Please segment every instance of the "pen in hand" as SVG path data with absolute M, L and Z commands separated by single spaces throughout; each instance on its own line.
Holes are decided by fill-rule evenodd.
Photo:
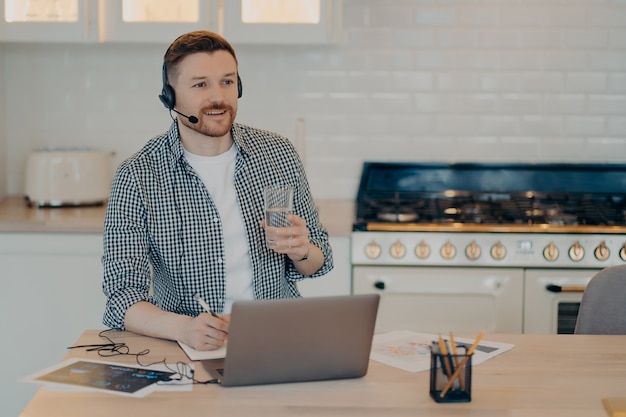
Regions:
M 210 314 L 214 317 L 219 318 L 219 317 L 208 305 L 201 297 L 198 292 L 194 295 L 194 297 L 197 301 L 204 309 L 206 312 Z

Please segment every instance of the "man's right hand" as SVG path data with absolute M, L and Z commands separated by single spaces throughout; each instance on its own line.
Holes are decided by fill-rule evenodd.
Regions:
M 148 336 L 180 341 L 198 350 L 214 350 L 223 346 L 227 339 L 230 321 L 230 315 L 219 315 L 215 317 L 207 313 L 203 313 L 193 318 L 188 316 L 170 312 L 166 312 L 146 301 L 140 301 L 128 308 L 125 317 L 125 328 L 129 331 Z
M 218 349 L 224 345 L 227 339 L 230 320 L 230 315 L 219 315 L 215 317 L 208 313 L 202 313 L 189 321 L 185 326 L 182 333 L 182 341 L 186 344 L 197 350 L 205 351 Z

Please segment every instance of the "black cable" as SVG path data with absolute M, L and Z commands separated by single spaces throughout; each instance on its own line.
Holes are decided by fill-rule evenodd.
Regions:
M 166 357 L 161 360 L 149 363 L 142 363 L 140 358 L 150 353 L 150 349 L 145 349 L 137 353 L 131 353 L 127 344 L 123 342 L 114 342 L 106 333 L 116 329 L 107 329 L 99 332 L 98 336 L 106 340 L 109 343 L 82 345 L 76 345 L 68 347 L 67 349 L 84 348 L 89 352 L 93 351 L 97 352 L 100 357 L 111 357 L 121 355 L 126 355 L 134 356 L 137 364 L 142 367 L 148 367 L 156 365 L 163 365 L 169 371 L 175 374 L 169 379 L 172 382 L 189 380 L 191 384 L 214 384 L 220 382 L 216 379 L 211 379 L 203 381 L 195 379 L 194 375 L 195 373 L 193 367 L 188 363 L 180 361 L 176 362 L 174 369 L 166 363 Z M 157 384 L 166 385 L 170 382 L 167 381 L 158 381 Z

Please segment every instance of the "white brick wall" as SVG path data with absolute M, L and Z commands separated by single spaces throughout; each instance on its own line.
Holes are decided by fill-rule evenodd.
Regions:
M 303 152 L 316 198 L 354 199 L 363 160 L 626 162 L 626 0 L 344 0 L 343 41 L 336 45 L 303 47 L 236 45 L 244 87 L 238 121 L 281 132 L 294 140 Z M 10 194 L 22 194 L 24 160 L 31 149 L 46 146 L 92 146 L 115 151 L 114 166 L 170 124 L 168 114 L 158 101 L 161 59 L 167 45 L 26 45 L 8 44 L 0 46 L 0 75 L 4 74 L 4 104 L 6 122 L 3 133 L 7 142 L 7 187 Z M 296 141 L 296 119 L 304 118 L 306 146 Z

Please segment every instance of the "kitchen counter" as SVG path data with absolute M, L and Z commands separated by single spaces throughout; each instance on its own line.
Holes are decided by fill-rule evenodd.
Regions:
M 45 208 L 29 207 L 22 196 L 11 196 L 0 201 L 0 233 L 23 232 L 29 232 L 38 233 L 42 232 L 71 233 L 102 233 L 105 211 L 105 206 L 54 208 Z
M 15 232 L 102 233 L 106 206 L 85 207 L 47 208 L 28 207 L 22 196 L 11 196 L 0 201 L 0 233 Z M 354 214 L 354 202 L 347 200 L 320 200 L 317 204 L 321 220 L 331 236 L 350 236 Z

